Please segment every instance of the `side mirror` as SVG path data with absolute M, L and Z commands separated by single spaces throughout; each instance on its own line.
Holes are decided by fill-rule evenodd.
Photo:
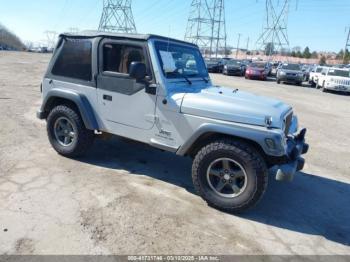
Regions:
M 129 69 L 129 73 L 130 77 L 135 79 L 138 81 L 145 79 L 146 75 L 147 75 L 147 71 L 146 66 L 144 63 L 138 62 L 132 62 L 130 65 Z

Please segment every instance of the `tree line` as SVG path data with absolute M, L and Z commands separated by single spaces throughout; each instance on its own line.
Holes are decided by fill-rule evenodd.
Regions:
M 320 64 L 326 64 L 326 62 L 329 57 L 327 57 L 323 54 L 321 54 L 315 51 L 311 52 L 310 48 L 309 47 L 305 47 L 304 51 L 303 49 L 302 51 L 300 47 L 296 47 L 291 50 L 287 50 L 287 49 L 281 51 L 281 55 L 292 57 L 308 59 L 319 59 L 320 57 Z M 348 49 L 345 50 L 341 49 L 336 56 L 336 59 L 341 60 L 342 60 L 344 64 L 349 64 L 350 62 L 350 53 Z M 267 43 L 265 47 L 265 55 L 270 55 L 277 54 L 274 47 L 273 43 Z
M 0 49 L 13 50 L 25 50 L 25 46 L 19 38 L 14 34 L 10 32 L 7 28 L 0 24 Z

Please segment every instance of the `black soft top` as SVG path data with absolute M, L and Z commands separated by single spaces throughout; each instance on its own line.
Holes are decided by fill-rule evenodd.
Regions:
M 139 40 L 143 41 L 147 41 L 151 39 L 157 39 L 161 40 L 166 41 L 176 42 L 189 45 L 196 47 L 198 46 L 196 45 L 191 43 L 176 39 L 161 36 L 152 34 L 130 34 L 116 33 L 100 31 L 81 31 L 83 32 L 75 33 L 64 33 L 60 34 L 60 37 L 77 38 L 91 38 L 104 37 L 108 37 L 122 39 Z

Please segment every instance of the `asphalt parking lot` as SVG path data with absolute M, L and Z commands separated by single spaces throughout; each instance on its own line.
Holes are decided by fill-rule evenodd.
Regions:
M 308 141 L 311 146 L 305 169 L 291 184 L 278 183 L 271 177 L 266 196 L 255 209 L 243 215 L 237 216 L 226 214 L 208 207 L 194 192 L 191 179 L 191 160 L 182 158 L 122 139 L 102 140 L 97 141 L 93 150 L 85 157 L 78 160 L 66 159 L 56 154 L 48 143 L 44 122 L 35 119 L 35 113 L 40 103 L 39 85 L 50 56 L 41 54 L 0 52 L 0 254 L 152 254 L 255 254 L 346 255 L 350 253 L 350 97 L 338 94 L 324 93 L 307 86 L 279 85 L 272 81 L 263 82 L 247 80 L 243 78 L 212 75 L 214 83 L 280 99 L 292 105 L 299 117 L 301 125 L 309 128 Z

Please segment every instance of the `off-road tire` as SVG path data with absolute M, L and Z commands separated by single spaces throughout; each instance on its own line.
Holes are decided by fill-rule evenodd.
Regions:
M 231 213 L 239 213 L 247 210 L 255 206 L 262 198 L 266 190 L 268 182 L 268 170 L 265 162 L 259 153 L 252 146 L 240 141 L 233 141 L 228 139 L 224 139 L 212 143 L 201 149 L 195 158 L 192 169 L 192 176 L 195 189 L 198 194 L 211 206 L 220 210 Z M 232 198 L 226 198 L 219 195 L 210 188 L 207 178 L 207 171 L 210 164 L 218 158 L 229 158 L 239 163 L 245 170 L 248 178 L 247 186 L 240 196 Z
M 68 106 L 64 105 L 60 105 L 52 109 L 47 119 L 47 131 L 50 143 L 57 153 L 66 157 L 73 158 L 81 156 L 85 154 L 94 142 L 94 132 L 86 128 L 82 119 L 79 112 L 72 108 Z M 54 127 L 56 120 L 61 117 L 67 117 L 71 122 L 76 133 L 76 137 L 73 142 L 71 146 L 62 146 L 57 140 L 54 133 Z

